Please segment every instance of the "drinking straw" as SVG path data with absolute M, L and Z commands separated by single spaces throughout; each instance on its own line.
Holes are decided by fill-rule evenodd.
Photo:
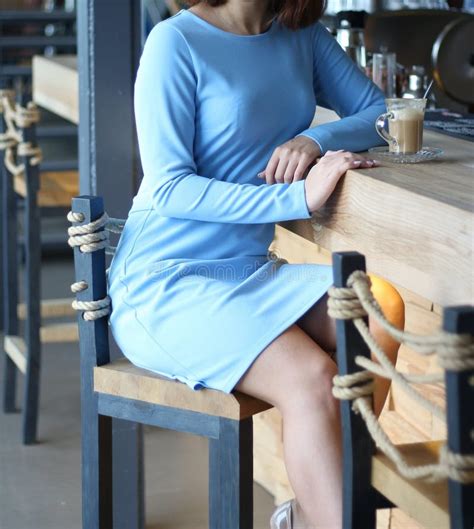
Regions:
M 426 90 L 424 94 L 423 99 L 426 99 L 432 87 L 434 80 L 435 79 L 432 79 Z

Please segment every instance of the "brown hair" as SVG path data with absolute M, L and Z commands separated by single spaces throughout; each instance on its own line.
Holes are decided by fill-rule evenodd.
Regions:
M 305 27 L 317 21 L 323 15 L 326 5 L 326 0 L 270 0 L 270 8 L 272 13 L 282 24 L 291 29 L 297 29 Z M 203 1 L 212 7 L 215 7 L 226 4 L 227 0 L 185 0 L 184 3 L 190 6 L 195 5 Z

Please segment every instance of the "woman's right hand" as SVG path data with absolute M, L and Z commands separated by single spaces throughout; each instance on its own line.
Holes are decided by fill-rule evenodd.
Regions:
M 368 168 L 375 167 L 379 163 L 373 160 L 368 160 L 360 155 L 345 151 L 327 151 L 310 170 L 305 181 L 305 188 L 306 200 L 309 211 L 312 213 L 322 207 L 334 190 L 339 180 L 349 169 Z

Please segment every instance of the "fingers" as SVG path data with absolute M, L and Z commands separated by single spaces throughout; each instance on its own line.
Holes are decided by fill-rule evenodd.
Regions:
M 292 152 L 279 146 L 273 153 L 267 165 L 266 169 L 258 174 L 258 178 L 265 178 L 267 184 L 282 183 L 292 183 L 304 179 L 307 175 L 313 164 L 320 163 L 326 165 L 334 163 L 338 165 L 338 171 L 344 167 L 344 171 L 353 168 L 363 168 L 365 169 L 379 166 L 381 164 L 376 160 L 368 159 L 361 155 L 343 150 L 333 151 L 329 150 L 320 158 L 316 160 L 307 153 L 302 153 Z
M 284 176 L 290 161 L 289 159 L 285 157 L 286 158 L 280 158 L 279 162 L 274 175 L 274 178 L 277 183 L 283 183 L 284 181 Z
M 327 151 L 325 155 L 321 159 L 324 163 L 335 162 L 344 162 L 359 161 L 361 164 L 355 164 L 362 168 L 371 168 L 377 166 L 381 164 L 376 160 L 368 159 L 362 155 L 342 150 L 337 151 Z
M 279 158 L 280 160 L 279 152 L 278 148 L 274 150 L 274 151 L 264 171 L 265 175 L 266 183 L 271 184 L 275 183 L 275 172 L 279 164 Z

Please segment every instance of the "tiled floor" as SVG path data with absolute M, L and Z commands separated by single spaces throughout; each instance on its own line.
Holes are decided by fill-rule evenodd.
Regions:
M 43 350 L 39 431 L 40 444 L 24 447 L 20 442 L 21 418 L 19 414 L 7 415 L 0 413 L 0 529 L 79 529 L 81 525 L 79 417 L 79 363 L 77 345 L 61 345 L 46 345 Z M 145 433 L 147 529 L 207 529 L 207 441 L 200 437 L 150 428 Z M 68 287 L 73 277 L 72 262 L 68 260 L 49 260 L 43 267 L 43 298 L 65 297 L 69 295 Z M 273 509 L 273 498 L 259 486 L 254 486 L 255 509 L 255 529 L 268 529 L 270 516 Z M 0 362 L 0 385 L 3 385 L 3 356 Z M 22 380 L 19 376 L 18 405 L 22 396 Z

